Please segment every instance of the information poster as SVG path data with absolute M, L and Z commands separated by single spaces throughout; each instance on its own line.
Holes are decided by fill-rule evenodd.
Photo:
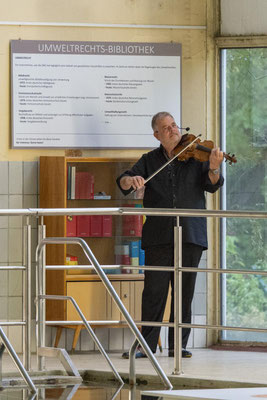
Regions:
M 151 117 L 159 111 L 169 111 L 180 124 L 181 72 L 181 45 L 169 43 L 84 42 L 13 40 L 11 44 L 12 98 L 12 147 L 18 148 L 153 148 L 159 145 L 151 130 Z

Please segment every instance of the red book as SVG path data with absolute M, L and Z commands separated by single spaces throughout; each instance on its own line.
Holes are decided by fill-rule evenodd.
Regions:
M 77 235 L 77 223 L 76 216 L 67 216 L 66 219 L 66 233 L 68 237 L 76 237 Z
M 101 237 L 102 235 L 102 216 L 100 215 L 92 215 L 91 218 L 91 232 L 90 236 L 93 237 Z
M 102 236 L 105 237 L 111 237 L 112 235 L 112 216 L 110 215 L 103 215 L 102 218 Z
M 141 237 L 142 233 L 143 221 L 143 216 L 141 215 L 127 215 L 123 217 L 123 236 L 134 236 Z M 130 204 L 132 205 L 128 204 L 127 205 L 123 205 L 123 207 L 139 207 L 138 205 Z
M 77 236 L 80 237 L 89 237 L 90 235 L 91 216 L 89 215 L 78 215 L 77 218 Z
M 123 217 L 123 236 L 134 236 L 134 226 L 133 228 L 134 222 L 134 216 L 132 215 L 126 215 L 124 216 Z M 134 207 L 134 205 L 132 204 L 124 204 L 123 207 Z
M 75 198 L 78 199 L 93 199 L 94 197 L 94 176 L 89 173 L 90 172 L 82 171 L 78 171 L 77 173 L 76 171 L 75 190 Z

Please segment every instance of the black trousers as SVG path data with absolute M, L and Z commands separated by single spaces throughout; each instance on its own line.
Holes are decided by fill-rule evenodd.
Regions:
M 170 282 L 172 287 L 171 296 L 171 311 L 169 321 L 174 322 L 174 276 L 173 272 L 155 271 L 145 271 L 144 288 L 142 295 L 142 321 L 152 321 L 161 322 L 163 318 Z M 191 305 L 194 293 L 196 278 L 196 273 L 192 272 L 183 272 L 182 277 L 182 322 L 187 323 L 191 323 Z M 146 249 L 145 254 L 145 266 L 174 266 L 174 249 L 170 246 L 155 246 Z M 199 262 L 202 254 L 203 248 L 197 245 L 189 243 L 184 243 L 182 249 L 182 267 L 198 267 Z M 142 334 L 150 348 L 155 354 L 161 327 L 142 326 Z M 182 333 L 182 347 L 186 348 L 190 332 L 190 328 L 183 328 Z M 169 327 L 168 343 L 169 341 L 169 350 L 174 349 L 174 329 Z

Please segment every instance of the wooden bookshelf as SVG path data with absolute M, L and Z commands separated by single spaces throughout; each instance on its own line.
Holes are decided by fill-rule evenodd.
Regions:
M 40 159 L 40 208 L 72 208 L 117 207 L 127 204 L 139 203 L 142 201 L 129 197 L 124 197 L 116 186 L 116 177 L 134 163 L 136 159 L 108 158 L 71 158 L 60 156 L 42 157 Z M 105 290 L 97 275 L 81 269 L 79 274 L 74 274 L 74 270 L 62 270 L 60 271 L 46 271 L 46 294 L 73 295 L 87 318 L 95 320 L 117 320 L 121 318 L 120 314 L 111 300 L 109 295 Z M 134 319 L 140 320 L 141 304 L 141 294 L 143 287 L 143 274 L 111 274 L 109 276 L 115 288 Z M 89 171 L 95 177 L 94 192 L 104 192 L 111 196 L 111 200 L 93 200 L 85 199 L 67 200 L 67 175 L 68 165 L 75 166 L 78 171 Z M 113 229 L 111 237 L 92 237 L 84 238 L 87 242 L 100 264 L 105 265 L 114 265 L 114 246 L 120 239 L 120 217 L 113 216 Z M 46 245 L 46 265 L 66 265 L 66 254 L 77 256 L 79 265 L 89 264 L 79 245 Z M 47 320 L 79 320 L 77 315 L 74 319 L 75 313 L 70 305 L 63 301 L 48 300 L 46 304 Z M 66 237 L 66 216 L 61 216 L 45 217 L 46 237 Z

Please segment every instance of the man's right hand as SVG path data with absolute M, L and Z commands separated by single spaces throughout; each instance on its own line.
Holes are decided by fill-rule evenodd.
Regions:
M 123 190 L 129 190 L 132 186 L 134 190 L 137 190 L 143 187 L 145 183 L 145 181 L 143 177 L 139 176 L 123 176 L 120 181 L 120 185 Z

